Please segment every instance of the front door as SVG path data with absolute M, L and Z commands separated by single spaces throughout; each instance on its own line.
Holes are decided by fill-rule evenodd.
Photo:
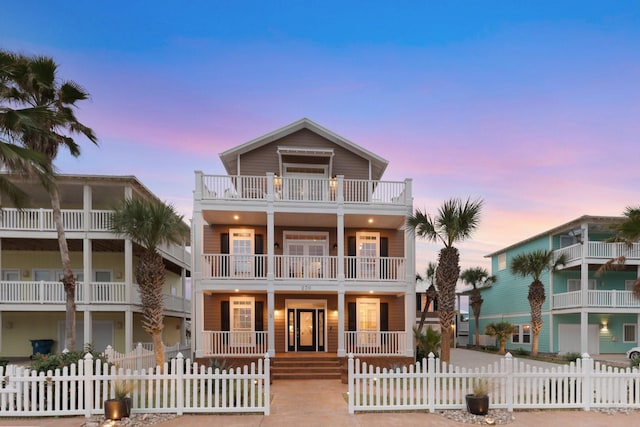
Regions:
M 325 347 L 324 328 L 324 309 L 319 309 L 293 308 L 288 310 L 288 351 L 324 351 Z

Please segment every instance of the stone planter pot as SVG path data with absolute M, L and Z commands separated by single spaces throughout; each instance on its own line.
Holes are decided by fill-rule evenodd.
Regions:
M 127 402 L 126 399 L 109 399 L 104 401 L 104 411 L 105 419 L 115 420 L 119 420 L 125 417 L 129 417 L 130 413 L 130 403 Z
M 480 396 L 476 396 L 472 394 L 467 394 L 465 397 L 468 412 L 475 415 L 487 415 L 489 408 L 489 395 Z

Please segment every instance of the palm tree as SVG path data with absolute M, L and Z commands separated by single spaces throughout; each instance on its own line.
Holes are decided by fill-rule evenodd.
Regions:
M 74 111 L 79 101 L 88 99 L 89 95 L 74 81 L 61 81 L 57 74 L 58 67 L 52 58 L 41 56 L 28 57 L 21 55 L 13 55 L 14 62 L 10 69 L 9 88 L 4 94 L 5 98 L 13 104 L 32 109 L 38 114 L 29 115 L 30 119 L 19 129 L 22 144 L 27 148 L 44 155 L 46 164 L 49 170 L 54 170 L 53 163 L 61 147 L 69 150 L 70 154 L 76 157 L 80 154 L 79 145 L 73 140 L 73 135 L 82 135 L 97 145 L 97 138 L 92 130 L 80 122 L 75 115 Z M 71 268 L 71 262 L 62 219 L 59 190 L 54 175 L 38 173 L 38 177 L 50 195 L 54 220 L 63 270 L 62 280 L 66 296 L 65 347 L 72 351 L 76 349 L 75 296 L 76 281 Z M 38 126 L 27 126 L 33 122 Z
M 468 268 L 461 273 L 460 278 L 464 283 L 472 285 L 473 287 L 470 298 L 470 304 L 474 315 L 475 323 L 475 336 L 474 341 L 475 345 L 479 345 L 479 319 L 483 300 L 481 295 L 480 288 L 489 286 L 496 282 L 496 276 L 490 275 L 486 269 L 481 267 L 476 267 L 474 268 Z
M 537 357 L 538 349 L 539 334 L 542 329 L 543 324 L 542 315 L 542 306 L 546 299 L 544 285 L 540 280 L 541 276 L 544 271 L 556 271 L 559 266 L 566 264 L 566 257 L 564 254 L 556 258 L 553 251 L 549 250 L 537 250 L 530 252 L 517 255 L 512 259 L 511 268 L 511 273 L 525 278 L 531 276 L 533 280 L 529 287 L 528 298 L 531 309 L 531 318 L 533 338 L 532 347 L 532 355 Z
M 419 210 L 414 215 L 407 218 L 407 227 L 421 237 L 430 241 L 441 242 L 444 246 L 439 253 L 436 274 L 436 281 L 438 288 L 438 309 L 440 321 L 442 341 L 441 352 L 441 360 L 448 363 L 450 359 L 451 327 L 455 317 L 455 290 L 460 271 L 459 262 L 459 251 L 452 245 L 469 237 L 478 226 L 482 204 L 482 200 L 473 201 L 454 198 L 444 202 L 436 216 L 432 216 Z
M 485 334 L 490 336 L 494 336 L 498 339 L 499 343 L 499 350 L 500 354 L 505 354 L 505 348 L 506 340 L 512 335 L 513 331 L 513 325 L 505 320 L 500 322 L 494 322 L 487 325 L 485 329 Z
M 630 246 L 634 243 L 640 242 L 640 206 L 634 207 L 629 206 L 624 211 L 625 220 L 616 227 L 617 234 L 611 241 L 623 242 Z M 626 257 L 623 255 L 608 261 L 598 269 L 596 275 L 600 275 L 604 272 L 620 268 L 626 263 Z M 636 298 L 640 298 L 640 276 L 634 282 L 632 290 Z
M 164 366 L 164 352 L 162 338 L 164 311 L 163 293 L 162 292 L 165 281 L 165 269 L 163 258 L 158 251 L 160 245 L 168 243 L 185 243 L 189 235 L 189 228 L 183 221 L 183 217 L 177 214 L 173 206 L 156 201 L 151 201 L 143 199 L 127 199 L 113 212 L 111 220 L 111 228 L 116 234 L 130 238 L 142 246 L 144 250 L 135 269 L 135 275 L 139 288 L 143 310 L 143 329 L 152 336 L 156 361 L 157 366 Z
M 435 357 L 438 357 L 438 353 L 441 343 L 441 335 L 430 326 L 429 326 L 424 334 L 421 329 L 415 327 L 413 328 L 414 336 L 416 340 L 418 351 L 416 355 L 416 361 L 421 362 L 423 358 L 427 358 L 430 353 L 433 353 Z
M 437 265 L 433 262 L 429 262 L 426 271 L 425 277 L 423 277 L 419 274 L 416 274 L 416 280 L 423 281 L 427 280 L 430 284 L 426 290 L 426 300 L 424 306 L 422 310 L 420 321 L 418 326 L 418 330 L 422 331 L 431 302 L 435 301 L 437 297 L 437 288 L 435 285 L 435 277 Z

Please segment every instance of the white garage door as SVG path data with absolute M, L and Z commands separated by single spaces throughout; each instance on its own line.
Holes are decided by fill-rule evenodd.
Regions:
M 581 349 L 580 336 L 581 338 L 580 325 L 578 324 L 558 324 L 558 337 L 559 353 L 564 353 L 575 352 L 580 353 Z M 599 354 L 599 334 L 598 325 L 589 324 L 588 327 L 588 353 L 591 355 Z

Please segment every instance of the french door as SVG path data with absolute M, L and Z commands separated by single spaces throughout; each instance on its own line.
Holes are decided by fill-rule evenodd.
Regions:
M 325 350 L 325 330 L 324 332 L 325 313 L 325 309 L 291 308 L 287 310 L 288 316 L 288 332 L 287 345 L 289 351 L 302 351 L 313 352 Z

